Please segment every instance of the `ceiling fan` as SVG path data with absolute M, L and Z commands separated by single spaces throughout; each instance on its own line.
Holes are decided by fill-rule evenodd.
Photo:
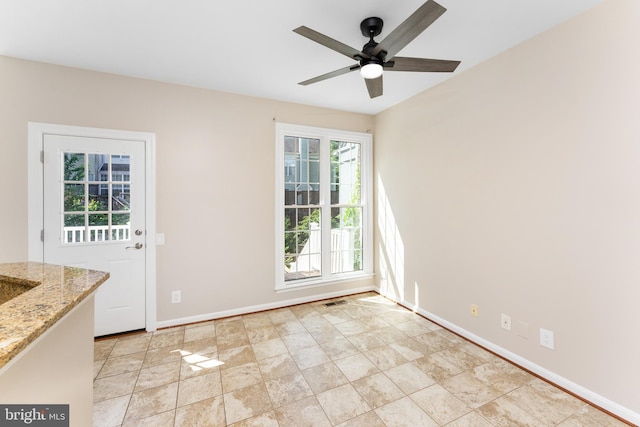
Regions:
M 364 78 L 370 97 L 374 98 L 383 95 L 383 69 L 392 71 L 435 72 L 453 72 L 461 61 L 403 57 L 394 56 L 402 49 L 436 20 L 446 11 L 444 7 L 432 0 L 428 0 L 410 16 L 380 42 L 373 39 L 381 33 L 383 25 L 383 19 L 376 17 L 370 17 L 363 20 L 360 25 L 361 33 L 370 39 L 360 51 L 305 26 L 300 26 L 293 31 L 309 39 L 359 62 L 357 63 L 298 83 L 302 85 L 307 85 L 345 74 L 359 69 L 361 74 Z

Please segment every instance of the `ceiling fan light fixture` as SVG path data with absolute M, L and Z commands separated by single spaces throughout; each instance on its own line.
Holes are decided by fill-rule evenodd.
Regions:
M 368 79 L 374 79 L 380 77 L 383 73 L 383 65 L 376 61 L 370 61 L 363 64 L 360 69 L 360 73 L 363 78 Z

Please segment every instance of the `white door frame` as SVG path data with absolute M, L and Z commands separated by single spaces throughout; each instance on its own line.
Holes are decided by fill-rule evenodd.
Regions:
M 146 331 L 155 331 L 157 322 L 156 285 L 156 159 L 155 134 L 145 132 L 129 131 L 84 127 L 28 122 L 28 261 L 44 262 L 44 245 L 41 239 L 41 230 L 43 230 L 43 214 L 44 210 L 43 201 L 43 169 L 41 159 L 41 154 L 43 147 L 44 135 L 50 134 L 143 141 L 145 146 L 146 196 L 145 217 L 148 244 L 145 253 L 145 272 L 146 278 L 145 285 Z

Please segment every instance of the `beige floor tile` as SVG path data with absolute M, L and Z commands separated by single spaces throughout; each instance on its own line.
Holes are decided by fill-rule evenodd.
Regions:
M 114 375 L 121 374 L 127 372 L 137 371 L 141 369 L 145 355 L 145 351 L 133 354 L 110 358 L 106 360 L 97 378 L 101 378 Z
M 274 325 L 277 331 L 281 336 L 286 335 L 294 334 L 296 333 L 305 332 L 306 330 L 302 323 L 296 319 L 296 320 L 289 321 L 284 323 L 279 323 Z
M 354 319 L 344 311 L 338 308 L 332 308 L 329 312 L 323 313 L 323 317 L 329 322 L 334 325 L 344 322 L 349 321 Z
M 248 315 L 244 316 L 243 315 L 241 319 L 247 331 L 258 328 L 268 327 L 273 326 L 273 324 L 270 319 L 267 313 L 255 313 Z
M 290 322 L 294 322 L 298 320 L 292 311 L 288 308 L 283 308 L 285 309 L 280 309 L 269 311 L 268 310 L 267 314 L 269 318 L 274 325 Z
M 344 300 L 345 304 L 327 307 L 325 301 L 132 335 L 99 340 L 94 343 L 94 426 L 153 426 L 280 427 L 323 426 L 358 427 L 397 426 L 498 427 L 503 426 L 622 427 L 626 425 L 426 319 L 373 292 L 333 299 Z
M 436 427 L 439 425 L 432 419 L 409 398 L 405 397 L 376 409 L 375 412 L 385 423 L 387 427 Z
M 369 332 L 366 332 L 361 334 L 355 335 L 348 337 L 349 340 L 358 350 L 363 352 L 372 350 L 379 347 L 386 345 L 384 341 L 377 337 L 377 334 Z
M 264 384 L 261 383 L 228 393 L 224 393 L 224 403 L 226 419 L 227 424 L 232 424 L 246 419 L 251 418 L 271 410 L 271 405 L 269 395 Z
M 410 337 L 415 337 L 431 332 L 431 329 L 422 324 L 411 319 L 407 321 L 393 324 L 396 328 L 406 335 Z
M 93 366 L 93 379 L 95 380 L 98 376 L 103 366 L 106 361 L 106 359 L 101 359 L 103 360 L 95 360 Z
M 244 345 L 242 346 L 219 351 L 219 360 L 224 364 L 220 365 L 220 370 L 228 369 L 245 364 L 257 362 L 253 349 L 250 345 Z
M 103 339 L 105 340 L 94 341 L 94 360 L 104 360 L 108 358 L 110 354 L 117 342 L 117 339 Z
M 472 411 L 469 407 L 456 398 L 453 394 L 437 384 L 431 386 L 409 395 L 411 399 L 434 420 L 442 426 Z
M 312 396 L 313 392 L 300 372 L 296 372 L 275 379 L 266 381 L 265 384 L 273 405 L 277 407 L 289 404 L 299 400 Z
M 442 351 L 437 353 L 431 353 L 413 361 L 413 363 L 421 369 L 436 381 L 441 382 L 463 372 L 463 369 L 458 365 L 453 363 L 445 358 L 442 354 Z
M 328 418 L 334 425 L 339 424 L 367 412 L 371 410 L 370 406 L 366 402 L 351 384 L 346 384 L 336 388 L 328 390 L 317 395 L 318 401 L 326 413 Z
M 373 410 L 363 414 L 349 420 L 343 423 L 338 425 L 337 427 L 386 427 L 384 423 L 377 414 Z
M 109 427 L 118 426 L 122 424 L 128 406 L 132 395 L 126 395 L 115 398 L 101 401 L 93 403 L 93 427 Z
M 348 382 L 348 380 L 337 366 L 332 362 L 330 362 L 325 364 L 310 368 L 303 371 L 302 372 L 313 392 L 317 394 L 330 389 L 335 388 Z
M 217 330 L 217 345 L 219 351 L 231 349 L 242 346 L 249 345 L 250 343 L 249 337 L 246 331 L 243 329 L 241 332 L 225 334 Z
M 438 352 L 456 347 L 456 344 L 453 343 L 437 333 L 437 331 L 433 331 L 417 336 L 416 335 L 415 339 L 426 347 L 427 351 L 431 353 Z
M 405 358 L 391 346 L 387 345 L 385 346 L 376 348 L 365 353 L 366 357 L 370 360 L 381 370 L 385 370 L 406 363 L 407 359 Z
M 204 338 L 183 343 L 181 347 L 183 358 L 186 353 L 194 354 L 211 355 L 218 352 L 217 343 L 217 338 Z
M 343 359 L 336 360 L 335 363 L 349 381 L 354 381 L 359 379 L 376 373 L 380 371 L 363 353 L 359 353 L 352 356 L 347 357 Z
M 175 427 L 217 427 L 226 425 L 224 403 L 222 395 L 199 401 L 176 409 L 175 420 Z
M 348 339 L 341 335 L 330 341 L 322 343 L 320 345 L 330 359 L 335 360 L 341 359 L 359 353 L 359 351 Z
M 502 395 L 498 390 L 483 382 L 469 372 L 462 373 L 444 380 L 439 383 L 441 385 L 455 396 L 461 401 L 472 408 L 477 408 L 497 398 Z
M 304 426 L 315 427 L 331 427 L 331 423 L 328 419 L 324 411 L 314 396 L 288 405 L 275 409 L 275 413 L 280 427 L 300 427 Z
M 491 362 L 475 367 L 471 372 L 481 381 L 497 390 L 502 394 L 505 394 L 528 383 L 531 379 L 531 375 L 524 371 L 502 360 Z
M 406 363 L 386 370 L 383 372 L 401 389 L 408 394 L 413 393 L 429 386 L 436 382 L 413 363 Z
M 175 328 L 159 331 L 154 333 L 149 343 L 149 349 L 172 346 L 177 347 L 181 347 L 184 341 L 184 337 L 185 331 L 183 327 L 179 327 L 174 329 Z
M 274 410 L 258 415 L 258 416 L 243 420 L 233 424 L 228 427 L 279 427 L 279 425 Z
M 214 323 L 210 323 L 202 325 L 186 328 L 184 334 L 184 343 L 206 339 L 212 339 L 216 337 L 216 331 Z
M 246 329 L 242 318 L 232 318 L 228 319 L 225 319 L 215 322 L 216 328 L 216 336 L 225 336 L 237 334 L 242 333 L 246 333 Z
M 339 323 L 335 324 L 336 329 L 342 333 L 343 335 L 347 337 L 361 334 L 369 331 L 369 329 L 362 323 L 356 320 L 349 320 Z
M 132 371 L 95 380 L 93 388 L 94 392 L 94 402 L 98 402 L 100 401 L 131 394 L 133 391 L 138 375 L 138 371 Z
M 298 367 L 294 360 L 289 353 L 275 356 L 258 361 L 258 365 L 264 380 L 268 380 L 273 379 L 296 372 L 298 371 Z
M 583 407 L 585 403 L 578 399 L 539 379 L 535 378 L 524 386 L 517 389 L 507 395 L 514 404 L 544 422 L 554 425 L 558 424 Z
M 111 352 L 110 357 L 119 356 L 145 351 L 148 349 L 152 334 L 143 334 L 124 338 L 119 338 L 116 343 Z
M 286 354 L 288 352 L 287 348 L 281 338 L 277 338 L 260 342 L 253 344 L 253 349 L 256 359 L 259 360 L 278 355 L 282 354 Z
M 178 382 L 169 384 L 133 393 L 125 417 L 125 422 L 130 422 L 175 409 L 178 387 Z
M 340 338 L 345 338 L 334 326 L 327 322 L 327 324 L 320 326 L 316 326 L 308 330 L 317 343 L 321 345 L 324 343 L 330 342 Z
M 320 365 L 331 361 L 321 347 L 318 346 L 308 347 L 292 352 L 291 351 L 291 355 L 294 360 L 298 366 L 300 370 L 308 369 L 308 368 Z
M 180 361 L 183 355 L 180 347 L 172 346 L 164 347 L 149 349 L 146 353 L 142 367 L 145 368 L 168 363 Z
M 214 371 L 220 371 L 221 367 L 225 366 L 223 362 L 219 360 L 218 356 L 215 354 L 201 355 L 196 355 L 199 356 L 197 360 L 195 360 L 190 357 L 183 357 L 180 362 L 180 379 L 182 380 L 208 374 Z
M 135 387 L 134 391 L 140 391 L 151 388 L 179 381 L 180 377 L 180 361 L 176 361 L 165 364 L 154 366 L 140 370 Z
M 280 338 L 278 333 L 273 325 L 269 324 L 268 326 L 263 326 L 248 330 L 247 333 L 250 343 L 253 344 L 277 338 Z
M 446 425 L 448 427 L 495 427 L 486 420 L 475 412 L 471 412 L 457 419 Z
M 589 405 L 585 405 L 569 418 L 558 425 L 558 427 L 628 427 L 628 425 L 620 421 Z
M 465 347 L 456 346 L 452 348 L 446 349 L 437 353 L 442 359 L 446 360 L 457 368 L 458 372 L 471 369 L 483 365 L 486 361 L 472 353 L 465 351 Z
M 226 393 L 247 387 L 256 384 L 261 383 L 263 379 L 261 372 L 256 362 L 245 364 L 221 371 L 221 376 L 222 389 L 225 394 Z
M 410 337 L 405 334 L 393 326 L 391 325 L 385 326 L 387 327 L 380 328 L 375 331 L 379 339 L 380 339 L 387 344 L 391 344 L 405 340 Z
M 333 326 L 325 317 L 318 313 L 316 314 L 307 316 L 303 318 L 299 319 L 305 328 L 310 331 L 316 329 L 329 328 Z
M 409 361 L 418 359 L 430 353 L 424 344 L 418 342 L 412 338 L 406 338 L 395 342 L 389 345 L 405 357 Z
M 219 371 L 209 373 L 209 374 L 183 380 L 179 382 L 177 400 L 176 404 L 178 408 L 187 405 L 203 400 L 218 396 L 222 394 L 221 375 Z
M 478 412 L 493 425 L 497 427 L 537 427 L 552 426 L 553 424 L 545 423 L 531 415 L 519 407 L 515 405 L 506 397 L 501 397 L 478 408 Z
M 382 373 L 376 374 L 359 379 L 352 383 L 355 388 L 365 400 L 371 408 L 377 408 L 384 405 L 401 398 L 405 396 L 404 392 L 393 383 L 387 376 Z
M 123 424 L 122 427 L 173 427 L 174 425 L 175 415 L 176 411 L 172 410 L 151 416 L 146 418 L 135 420 Z
M 294 351 L 313 346 L 318 346 L 318 344 L 308 332 L 304 331 L 305 332 L 301 332 L 289 335 L 283 335 L 282 339 L 289 352 Z

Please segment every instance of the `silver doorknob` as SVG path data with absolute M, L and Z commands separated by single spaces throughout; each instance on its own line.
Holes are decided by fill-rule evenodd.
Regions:
M 136 229 L 138 230 L 134 230 L 136 231 L 134 232 L 136 236 L 139 236 L 143 234 L 143 231 L 139 229 Z
M 133 246 L 129 246 L 124 249 L 137 249 L 137 250 L 142 248 L 143 246 L 143 244 L 139 242 L 137 243 Z

